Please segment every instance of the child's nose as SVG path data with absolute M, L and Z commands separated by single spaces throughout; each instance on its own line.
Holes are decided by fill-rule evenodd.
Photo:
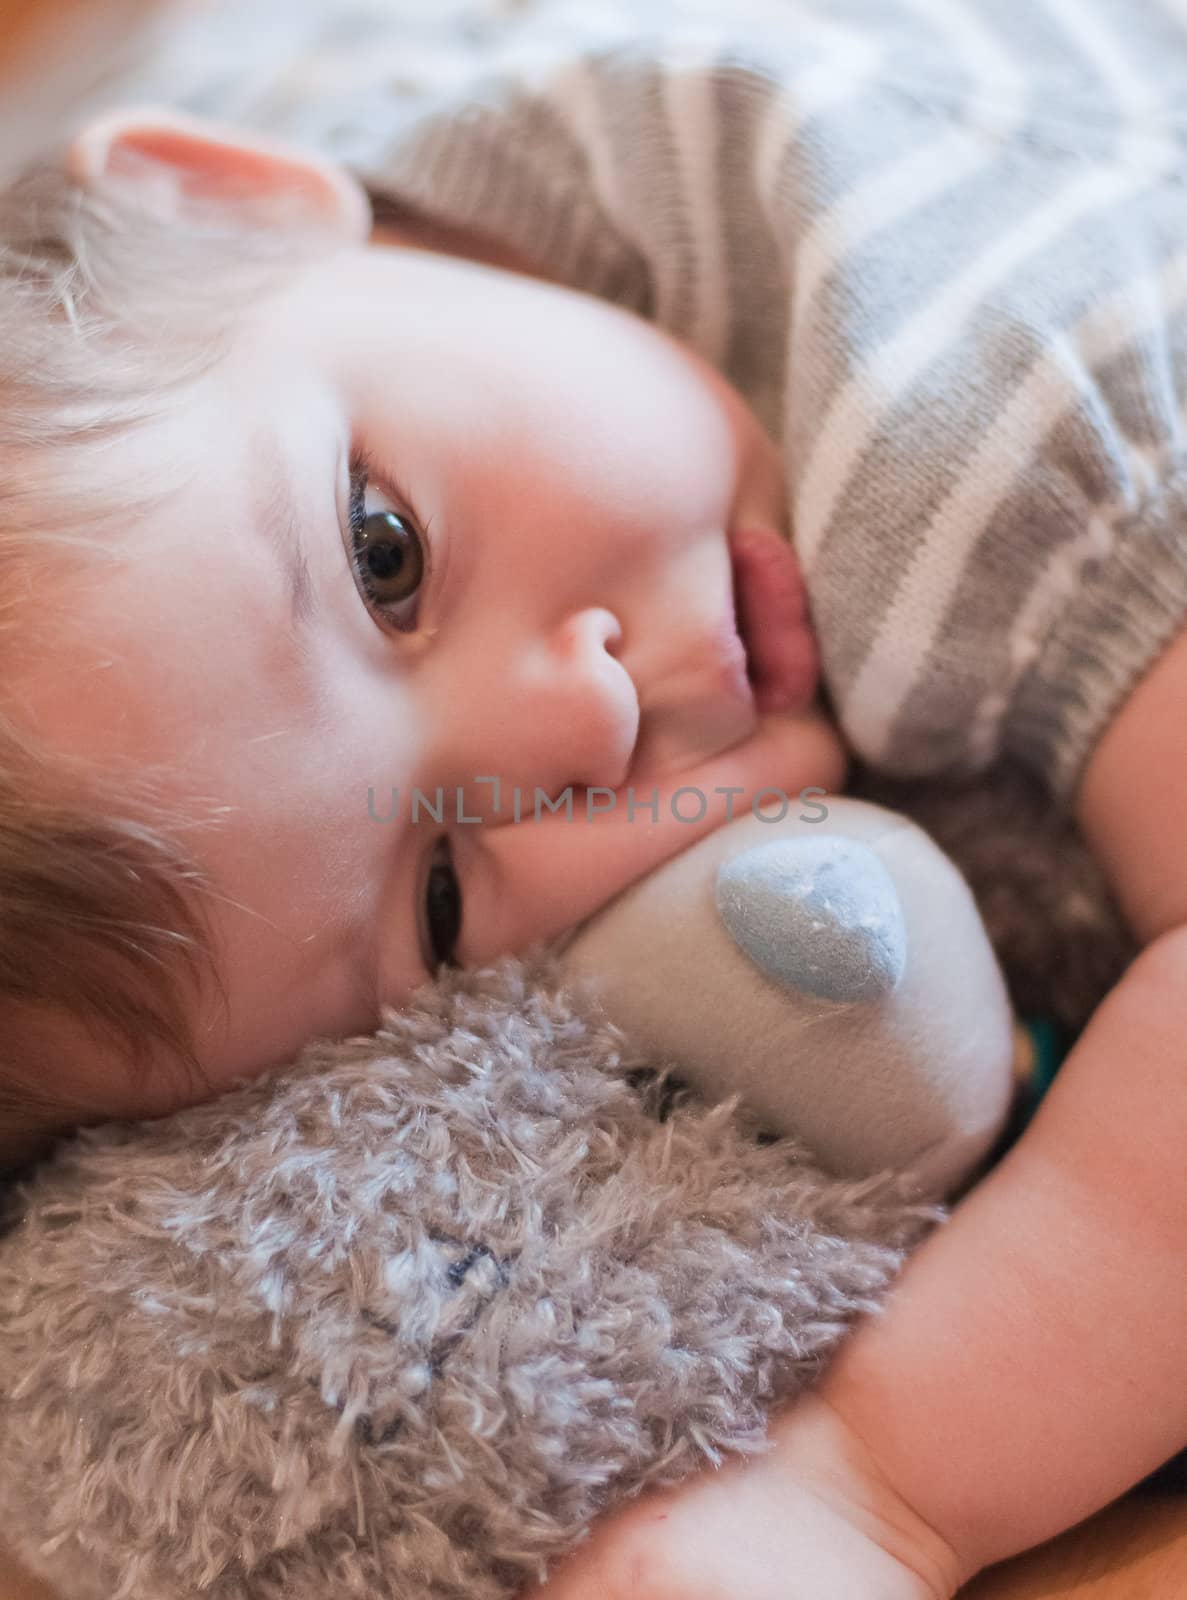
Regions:
M 623 632 L 614 613 L 600 606 L 572 611 L 550 629 L 517 644 L 507 672 L 492 671 L 490 683 L 471 709 L 468 758 L 474 777 L 499 775 L 504 799 L 495 813 L 493 786 L 483 786 L 488 801 L 471 807 L 487 820 L 505 820 L 514 816 L 514 788 L 520 788 L 522 815 L 530 815 L 537 789 L 554 800 L 568 788 L 620 788 L 626 781 L 639 733 L 640 709 L 635 683 L 617 655 Z

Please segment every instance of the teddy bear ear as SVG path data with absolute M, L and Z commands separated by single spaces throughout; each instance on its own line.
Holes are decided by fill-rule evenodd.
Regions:
M 364 241 L 370 232 L 372 210 L 363 188 L 343 168 L 289 146 L 175 112 L 149 108 L 115 111 L 86 126 L 70 141 L 66 158 L 68 169 L 80 184 L 94 185 L 110 179 L 141 184 L 147 203 L 172 216 L 194 201 L 207 208 L 224 204 L 238 214 L 255 214 L 261 223 L 281 221 L 328 230 L 345 241 Z

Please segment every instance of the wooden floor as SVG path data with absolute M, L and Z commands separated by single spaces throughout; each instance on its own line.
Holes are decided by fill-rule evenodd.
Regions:
M 1048 1544 L 986 1572 L 963 1590 L 959 1600 L 1096 1600 L 1178 1600 L 1187 1595 L 1187 1496 L 1180 1494 L 1164 1496 L 1132 1495 Z
M 961 1593 L 960 1600 L 1180 1600 L 1187 1595 L 1187 1494 L 1168 1496 L 1131 1496 L 1047 1545 L 984 1573 Z M 0 1600 L 69 1600 L 20 1575 L 0 1552 Z

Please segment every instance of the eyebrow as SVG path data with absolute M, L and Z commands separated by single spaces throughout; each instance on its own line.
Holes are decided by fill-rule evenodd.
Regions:
M 300 522 L 285 459 L 271 436 L 264 435 L 256 440 L 252 455 L 261 465 L 263 491 L 255 507 L 255 520 L 275 553 L 282 567 L 289 599 L 290 619 L 294 632 L 302 632 L 307 628 L 315 613 L 315 594 L 306 551 L 301 537 Z

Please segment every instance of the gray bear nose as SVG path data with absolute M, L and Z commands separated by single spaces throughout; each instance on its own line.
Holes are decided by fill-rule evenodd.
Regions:
M 768 976 L 791 989 L 835 1001 L 871 1000 L 896 988 L 906 964 L 906 930 L 897 890 L 881 859 L 867 846 L 852 839 L 830 836 L 819 838 L 783 838 L 752 847 L 723 863 L 717 871 L 715 899 L 719 913 L 736 945 Z

